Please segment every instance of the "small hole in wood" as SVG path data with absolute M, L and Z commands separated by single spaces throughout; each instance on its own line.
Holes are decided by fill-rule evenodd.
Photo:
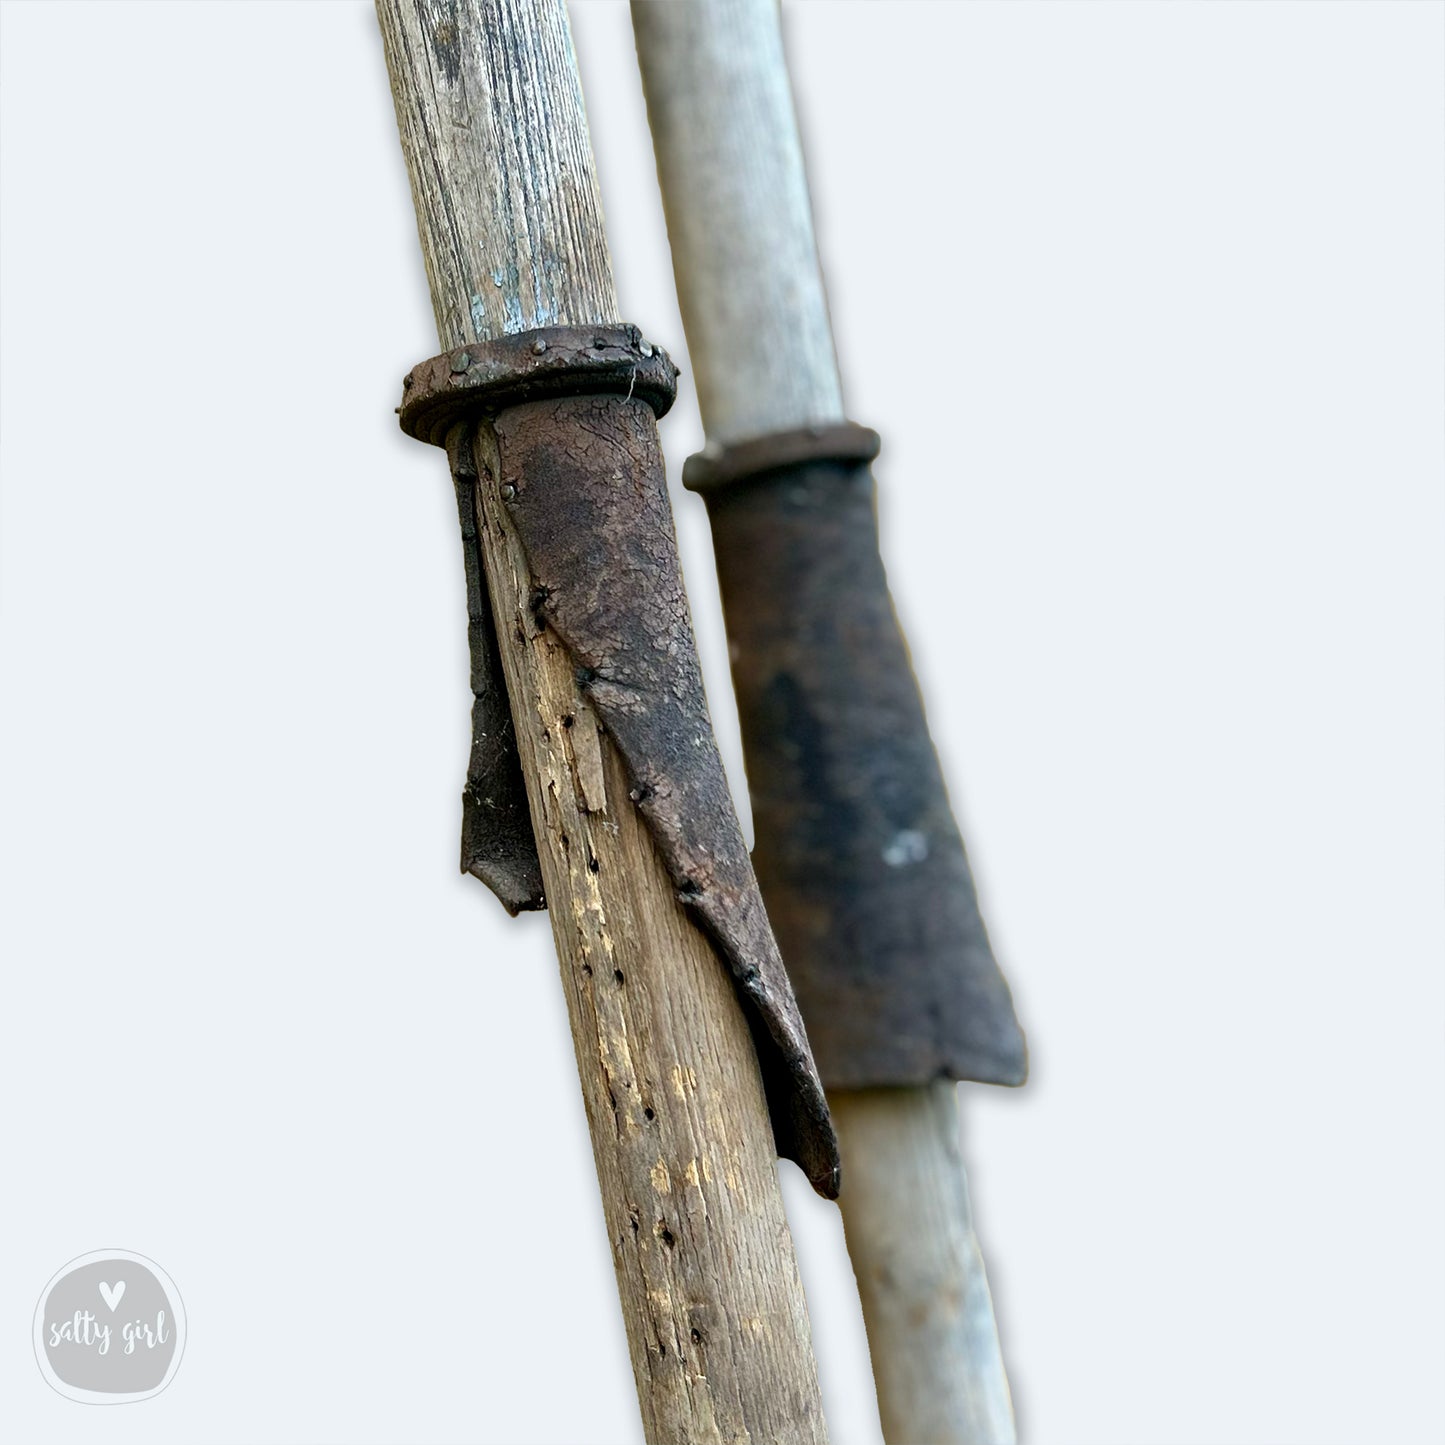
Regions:
M 625 976 L 622 970 L 618 969 L 614 969 L 614 977 L 615 981 L 619 986 L 625 984 Z
M 644 1117 L 650 1122 L 656 1119 L 655 1111 L 650 1107 L 644 1107 Z
M 676 1238 L 663 1220 L 658 1220 L 655 1229 L 656 1235 L 665 1248 L 669 1250 L 675 1248 Z

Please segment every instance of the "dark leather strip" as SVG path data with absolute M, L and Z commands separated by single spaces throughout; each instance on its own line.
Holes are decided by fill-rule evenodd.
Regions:
M 647 342 L 633 325 L 542 328 L 452 350 L 413 367 L 404 379 L 401 428 L 415 438 L 445 447 L 448 432 L 456 420 L 494 414 L 521 402 L 568 394 L 622 394 L 645 401 L 658 418 L 666 414 L 675 398 L 677 369 L 663 349 Z
M 494 343 L 414 368 L 402 410 L 403 428 L 430 441 L 448 429 L 459 496 L 476 485 L 498 486 L 529 564 L 537 614 L 575 659 L 579 683 L 622 758 L 636 803 L 678 892 L 731 975 L 755 1042 L 779 1153 L 798 1162 L 818 1192 L 834 1198 L 839 1182 L 838 1148 L 822 1087 L 795 999 L 770 929 L 713 736 L 683 588 L 654 410 L 665 409 L 676 373 L 663 353 L 642 341 L 635 328 L 603 328 L 559 340 L 556 328 Z M 463 840 L 485 864 L 472 869 L 500 893 L 525 878 L 516 810 L 469 814 L 480 836 Z M 494 718 L 493 698 L 506 696 L 491 620 L 473 630 L 474 694 Z M 474 734 L 473 773 L 490 781 L 519 774 L 513 733 L 489 726 L 485 741 Z M 495 432 L 501 475 L 478 478 L 464 470 L 474 428 L 484 423 Z M 525 377 L 507 371 L 507 361 L 519 361 Z M 552 368 L 542 365 L 549 353 L 565 357 Z M 468 595 L 487 606 L 484 585 Z M 469 544 L 469 569 L 481 552 Z
M 504 411 L 493 423 L 502 463 L 498 482 L 537 589 L 538 613 L 575 659 L 583 692 L 624 759 L 634 800 L 655 840 L 678 893 L 731 972 L 758 1050 L 779 1151 L 799 1163 L 818 1190 L 831 1198 L 837 1187 L 836 1145 L 823 1092 L 794 996 L 768 922 L 714 739 L 683 586 L 655 421 L 645 405 L 614 396 L 588 396 L 525 404 Z
M 461 870 L 485 882 L 510 914 L 545 908 L 543 883 L 500 654 L 486 586 L 475 504 L 477 473 L 471 442 L 472 428 L 462 424 L 453 427 L 448 447 L 462 536 L 467 598 L 471 689 L 473 694 L 470 753 L 462 800 Z
M 695 454 L 684 463 L 683 478 L 685 487 L 701 493 L 714 492 L 735 483 L 747 482 L 779 469 L 815 461 L 870 462 L 879 455 L 880 439 L 876 431 L 848 422 L 769 434 L 726 447 Z
M 770 451 L 763 440 L 715 457 L 703 485 L 713 531 L 757 840 L 753 863 L 827 1089 L 917 1085 L 941 1077 L 1014 1085 L 1027 1076 L 1026 1045 L 979 912 L 974 883 L 950 805 L 879 554 L 873 480 L 861 445 L 855 452 L 777 462 L 797 443 L 779 440 Z

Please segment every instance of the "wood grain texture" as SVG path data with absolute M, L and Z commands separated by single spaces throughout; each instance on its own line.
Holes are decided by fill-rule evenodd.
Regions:
M 753 1046 L 730 982 L 711 947 L 683 913 L 654 844 L 631 802 L 620 758 L 583 698 L 566 648 L 536 620 L 530 571 L 499 492 L 497 434 L 482 425 L 473 446 L 477 521 L 558 954 L 646 1437 L 651 1442 L 826 1441 L 806 1310 L 777 1180 L 774 1146 Z M 566 14 L 558 0 L 377 0 L 441 342 L 455 346 L 538 325 L 613 321 L 617 314 Z
M 942 1082 L 922 1089 L 831 1091 L 829 1097 L 840 1139 L 847 1186 L 840 1197 L 847 1242 L 862 1300 L 885 1439 L 895 1445 L 1012 1445 L 1016 1437 L 1011 1401 L 981 1252 L 974 1230 L 961 1149 L 958 1085 Z
M 811 1352 L 809 1324 L 778 1184 L 773 1144 L 756 1059 L 732 986 L 711 947 L 683 913 L 650 835 L 632 804 L 619 755 L 585 708 L 569 654 L 550 631 L 532 629 L 532 580 L 500 500 L 485 478 L 498 476 L 495 442 L 483 432 L 478 502 L 493 607 L 514 644 L 503 651 L 517 726 L 599 1178 L 648 1441 L 822 1441 L 826 1439 Z M 598 811 L 589 755 L 600 755 L 605 803 Z
M 581 325 L 616 320 L 618 311 L 584 109 L 565 8 L 556 0 L 378 0 L 378 10 L 442 351 L 479 339 L 551 325 Z
M 823 282 L 817 255 L 805 169 L 774 0 L 632 0 L 633 22 L 689 351 L 709 443 L 727 445 L 767 433 L 843 421 L 842 396 Z

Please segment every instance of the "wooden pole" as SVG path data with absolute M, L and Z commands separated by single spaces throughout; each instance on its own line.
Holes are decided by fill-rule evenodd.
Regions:
M 576 1052 L 646 1438 L 649 1442 L 826 1441 L 807 1314 L 776 1173 L 775 1150 L 753 1045 L 729 980 L 715 952 L 684 914 L 654 844 L 631 802 L 619 758 L 584 701 L 569 654 L 535 623 L 528 563 L 494 494 L 477 488 L 478 525 Z M 543 326 L 592 324 L 619 320 L 570 31 L 562 0 L 378 0 L 377 6 L 441 343 L 448 348 Z M 484 427 L 478 450 L 496 445 Z
M 777 432 L 844 421 L 842 395 L 775 0 L 632 0 L 632 13 L 682 311 L 710 450 Z M 844 1161 L 840 1209 L 859 1287 L 886 1439 L 893 1445 L 1008 1445 L 1015 1437 L 1012 1409 L 981 1253 L 971 1224 L 955 1085 L 828 1092 Z
M 922 1088 L 829 1091 L 849 1182 L 839 1200 L 868 1332 L 884 1436 L 895 1445 L 994 1445 L 1015 1440 L 1010 1397 L 982 1255 L 973 1226 L 966 1173 L 961 1155 L 961 1126 L 957 1084 L 944 1081 Z

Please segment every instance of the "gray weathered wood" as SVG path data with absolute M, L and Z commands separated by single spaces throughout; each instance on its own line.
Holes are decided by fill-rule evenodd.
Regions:
M 634 0 L 633 20 L 689 352 L 709 443 L 726 445 L 770 432 L 843 420 L 842 397 L 791 90 L 784 61 L 776 0 Z
M 958 1086 L 945 1081 L 923 1089 L 833 1091 L 829 1097 L 840 1139 L 846 1187 L 838 1199 L 865 1315 L 885 1439 L 905 1445 L 1012 1445 L 1016 1429 L 982 1256 L 973 1225 L 961 1148 Z
M 556 0 L 531 6 L 510 0 L 417 0 L 409 5 L 382 0 L 378 6 L 441 349 L 549 325 L 584 325 L 618 319 L 618 309 L 580 86 L 564 7 Z
M 845 413 L 775 0 L 632 0 L 632 13 L 682 312 L 709 446 L 725 445 L 779 431 L 842 420 Z M 829 1093 L 842 1147 L 845 1232 L 860 1289 L 886 1437 L 893 1445 L 1004 1445 L 1015 1438 L 1009 1391 L 977 1240 L 972 1229 L 954 1086 Z
M 631 803 L 619 758 L 580 694 L 571 659 L 550 633 L 535 626 L 527 564 L 494 491 L 479 486 L 476 499 L 491 601 L 497 624 L 647 1440 L 655 1442 L 822 1442 L 826 1440 L 804 1301 L 778 1184 L 773 1142 L 753 1047 L 730 983 L 711 948 L 683 913 L 655 847 Z M 448 347 L 537 326 L 619 320 L 566 14 L 560 0 L 377 0 L 441 342 Z M 482 429 L 477 460 L 496 474 L 495 436 Z

